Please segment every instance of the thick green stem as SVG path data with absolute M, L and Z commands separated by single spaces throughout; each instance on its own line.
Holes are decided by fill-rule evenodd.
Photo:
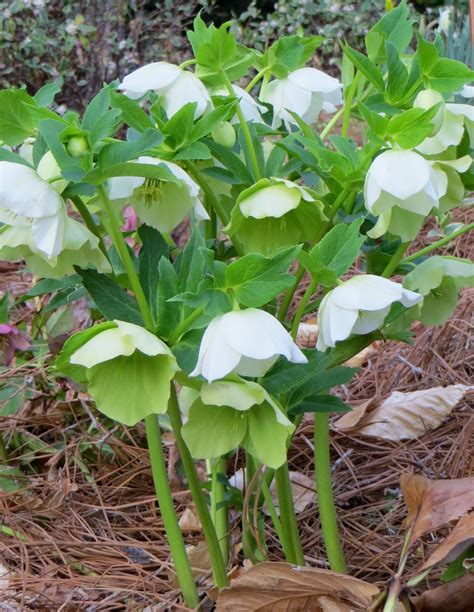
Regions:
M 355 76 L 349 88 L 344 104 L 343 121 L 341 131 L 342 137 L 347 137 L 352 107 L 352 102 L 358 85 L 361 77 L 359 71 Z
M 321 140 L 324 140 L 332 130 L 339 120 L 344 113 L 346 107 L 342 107 L 336 112 L 323 130 L 320 135 Z
M 224 476 L 226 471 L 225 459 L 221 457 L 215 460 L 211 464 L 211 515 L 215 528 L 221 551 L 224 562 L 227 563 L 228 557 L 228 512 L 227 507 L 224 503 L 225 485 L 219 479 L 220 474 Z
M 82 200 L 79 196 L 71 196 L 70 198 L 76 207 L 82 218 L 87 228 L 98 238 L 99 242 L 99 247 L 106 257 L 108 258 L 108 254 L 103 241 L 100 230 L 97 226 L 89 210 Z
M 228 581 L 225 563 L 221 551 L 218 538 L 211 517 L 202 489 L 202 484 L 199 479 L 194 462 L 181 434 L 182 421 L 179 406 L 177 400 L 175 388 L 173 382 L 172 385 L 168 408 L 168 413 L 190 489 L 203 530 L 211 560 L 213 574 L 216 585 L 220 590 L 228 585 Z
M 329 447 L 329 416 L 325 413 L 315 413 L 314 418 L 315 474 L 319 511 L 323 538 L 331 570 L 341 573 L 346 573 L 346 566 L 343 551 L 338 532 L 337 518 L 332 488 Z
M 246 92 L 250 92 L 260 79 L 264 77 L 271 69 L 271 67 L 267 66 L 258 72 L 249 83 L 246 88 Z
M 278 318 L 280 321 L 284 321 L 288 312 L 290 306 L 292 302 L 294 295 L 297 290 L 305 272 L 304 266 L 299 265 L 295 275 L 295 279 L 293 284 L 287 291 L 283 297 L 278 312 Z
M 397 249 L 393 255 L 390 261 L 385 268 L 382 273 L 382 277 L 389 278 L 395 271 L 399 265 L 402 259 L 404 254 L 411 243 L 409 242 L 404 243 L 402 242 Z
M 262 545 L 265 541 L 265 531 L 260 529 L 261 523 L 259 515 L 259 501 L 255 495 L 254 491 L 258 478 L 258 467 L 252 455 L 246 451 L 245 478 L 245 500 L 242 518 L 242 540 L 244 553 L 245 557 L 255 563 L 265 561 L 266 557 L 266 553 Z M 253 512 L 257 505 L 257 514 L 256 519 L 254 521 Z
M 283 539 L 282 543 L 286 559 L 290 563 L 302 566 L 304 565 L 304 557 L 300 539 L 294 506 L 288 464 L 287 462 L 275 471 L 275 479 L 280 512 L 280 521 Z
M 453 240 L 459 236 L 470 231 L 474 228 L 474 223 L 471 223 L 460 228 L 451 234 L 435 242 L 405 258 L 400 261 L 401 265 L 408 263 L 437 249 L 445 245 Z
M 183 538 L 175 511 L 169 485 L 166 465 L 163 453 L 160 429 L 156 415 L 152 414 L 145 417 L 146 428 L 148 445 L 153 477 L 159 507 L 182 593 L 187 605 L 192 608 L 198 608 L 199 600 L 190 564 L 185 549 Z
M 174 331 L 170 336 L 168 340 L 168 344 L 172 345 L 176 344 L 181 337 L 188 330 L 192 323 L 200 317 L 204 312 L 204 307 L 198 307 L 180 324 L 176 327 Z
M 291 331 L 292 339 L 296 339 L 300 322 L 305 310 L 306 306 L 317 287 L 318 284 L 316 280 L 312 280 L 305 292 L 297 308 L 293 321 Z
M 199 599 L 192 574 L 191 566 L 187 556 L 183 536 L 179 526 L 168 481 L 168 476 L 161 443 L 161 434 L 156 415 L 150 415 L 145 418 L 148 444 L 156 495 L 159 506 L 181 589 L 187 605 L 194 608 L 198 606 Z M 98 190 L 107 218 L 111 238 L 119 254 L 136 297 L 146 327 L 149 331 L 154 331 L 154 320 L 134 266 L 124 238 L 120 228 L 120 223 L 103 187 L 99 186 Z
M 145 327 L 151 331 L 154 331 L 154 320 L 144 292 L 134 266 L 126 243 L 120 228 L 120 223 L 116 212 L 111 204 L 103 186 L 99 186 L 98 191 L 108 221 L 110 236 L 123 264 L 135 296 L 144 321 Z
M 259 165 L 249 128 L 239 104 L 236 107 L 236 112 L 244 138 L 246 142 L 249 153 L 251 163 L 255 178 L 257 180 L 261 179 L 261 174 Z M 230 80 L 225 73 L 222 73 L 226 87 L 231 97 L 236 98 L 236 96 Z

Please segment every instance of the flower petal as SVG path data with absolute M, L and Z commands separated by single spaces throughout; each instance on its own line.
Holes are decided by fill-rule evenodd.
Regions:
M 118 89 L 125 91 L 126 95 L 129 95 L 129 92 L 138 97 L 140 97 L 148 91 L 153 90 L 158 92 L 162 89 L 170 85 L 181 74 L 181 70 L 175 65 L 165 62 L 154 62 L 146 65 L 125 76 Z
M 96 335 L 70 356 L 70 363 L 85 366 L 83 367 L 90 368 L 100 363 L 106 362 L 119 356 L 130 356 L 136 349 L 130 337 L 118 328 L 108 329 Z
M 288 212 L 297 208 L 301 199 L 301 193 L 296 189 L 291 189 L 287 186 L 282 184 L 278 184 L 265 187 L 255 192 L 243 200 L 239 204 L 242 214 L 246 217 L 252 217 L 258 219 L 262 219 L 268 217 L 280 218 Z

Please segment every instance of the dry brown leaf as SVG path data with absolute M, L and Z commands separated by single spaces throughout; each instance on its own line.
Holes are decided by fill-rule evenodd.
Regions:
M 432 481 L 420 475 L 402 474 L 400 481 L 403 494 L 408 510 L 408 515 L 404 523 L 405 528 L 412 528 L 410 539 L 410 544 L 427 532 L 431 532 L 468 513 L 474 506 L 474 477 L 448 480 L 438 480 Z
M 416 612 L 472 612 L 474 599 L 474 573 L 469 573 L 455 581 L 449 582 L 437 588 L 427 591 L 412 600 L 415 607 Z
M 376 341 L 352 357 L 343 364 L 348 367 L 358 368 L 363 366 L 368 360 L 377 350 L 380 343 Z
M 314 348 L 316 344 L 318 333 L 318 326 L 314 318 L 299 324 L 297 333 L 296 342 L 301 348 Z
M 426 432 L 439 426 L 469 390 L 474 387 L 465 385 L 459 384 L 446 387 L 438 387 L 406 393 L 395 391 L 381 403 L 377 404 L 371 400 L 360 405 L 351 412 L 346 414 L 335 422 L 335 427 L 341 431 L 350 432 L 356 432 L 362 435 L 396 441 L 417 438 Z
M 186 552 L 190 562 L 192 574 L 195 579 L 202 579 L 210 576 L 212 565 L 208 547 L 206 541 L 201 541 L 194 545 L 190 545 L 186 546 Z M 169 581 L 172 587 L 179 587 L 179 583 L 176 574 L 169 572 Z
M 286 563 L 263 563 L 255 566 L 231 583 L 230 588 L 222 590 L 217 601 L 217 612 L 230 611 L 249 612 L 257 610 L 261 612 L 290 612 L 311 610 L 313 612 L 342 612 L 366 610 L 372 600 L 379 592 L 377 587 L 355 578 L 326 570 L 302 567 L 296 567 Z
M 183 532 L 198 532 L 202 531 L 202 527 L 196 511 L 194 506 L 185 509 L 179 520 L 179 526 Z
M 421 567 L 419 571 L 424 571 L 430 567 L 442 562 L 449 563 L 457 558 L 468 548 L 474 543 L 474 512 L 461 518 L 452 531 L 430 556 Z

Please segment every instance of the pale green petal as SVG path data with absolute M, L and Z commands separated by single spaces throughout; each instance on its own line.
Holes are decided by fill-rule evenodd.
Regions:
M 244 382 L 240 383 L 231 381 L 220 381 L 209 384 L 202 385 L 201 394 L 202 402 L 207 405 L 226 406 L 242 411 L 249 410 L 253 405 L 262 403 L 266 398 L 266 392 L 260 385 L 250 382 Z
M 248 413 L 248 439 L 250 443 L 250 452 L 255 453 L 255 456 L 269 467 L 276 469 L 282 465 L 286 460 L 287 456 L 287 444 L 289 436 L 294 428 L 280 424 L 276 417 L 274 409 L 267 403 L 263 403 L 262 405 L 253 407 Z M 246 446 L 246 440 L 244 440 L 244 446 Z
M 87 368 L 91 368 L 96 365 L 115 358 L 119 356 L 130 356 L 136 349 L 136 348 L 130 337 L 125 334 L 118 328 L 115 328 L 106 330 L 95 336 L 70 356 L 70 362 Z
M 242 214 L 246 217 L 252 217 L 256 219 L 262 219 L 268 217 L 279 218 L 298 207 L 301 199 L 301 193 L 295 189 L 291 189 L 284 185 L 279 184 L 266 187 L 241 200 L 239 204 Z

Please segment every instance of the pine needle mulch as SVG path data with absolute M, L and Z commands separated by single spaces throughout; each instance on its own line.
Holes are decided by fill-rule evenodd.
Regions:
M 7 441 L 14 437 L 16 449 L 9 464 L 17 470 L 12 476 L 21 487 L 15 492 L 0 494 L 2 518 L 0 533 L 0 610 L 106 610 L 182 609 L 161 519 L 156 507 L 142 426 L 129 430 L 116 424 L 106 426 L 87 398 L 65 387 L 66 400 L 56 400 L 58 389 L 49 385 L 45 369 L 28 365 L 9 371 L 9 376 L 24 377 L 25 384 L 36 389 L 33 397 L 16 414 L 0 419 L 0 430 Z M 404 536 L 402 524 L 406 512 L 399 488 L 400 474 L 413 471 L 431 478 L 458 478 L 473 475 L 474 419 L 472 404 L 462 401 L 440 427 L 411 442 L 392 442 L 332 432 L 333 479 L 343 541 L 351 574 L 382 586 L 396 570 Z M 465 291 L 455 314 L 447 324 L 438 328 L 415 327 L 416 341 L 412 346 L 397 343 L 381 344 L 351 383 L 338 390 L 342 398 L 350 404 L 371 398 L 386 398 L 392 390 L 406 391 L 471 382 L 473 357 L 468 338 L 472 323 L 472 291 Z M 310 504 L 298 517 L 307 564 L 326 568 L 316 504 Z M 312 423 L 308 417 L 299 428 L 290 452 L 291 469 L 313 478 L 312 459 Z M 179 514 L 183 513 L 190 502 L 171 437 L 167 442 L 170 477 Z M 2 269 L 2 286 L 21 294 L 28 279 L 5 265 Z M 407 570 L 409 575 L 438 541 L 433 535 L 414 551 Z M 282 559 L 282 553 L 269 523 L 267 535 L 270 560 Z M 445 253 L 468 257 L 471 243 L 466 235 Z M 202 537 L 198 531 L 187 535 L 188 544 L 198 544 Z M 234 565 L 242 563 L 236 555 Z

